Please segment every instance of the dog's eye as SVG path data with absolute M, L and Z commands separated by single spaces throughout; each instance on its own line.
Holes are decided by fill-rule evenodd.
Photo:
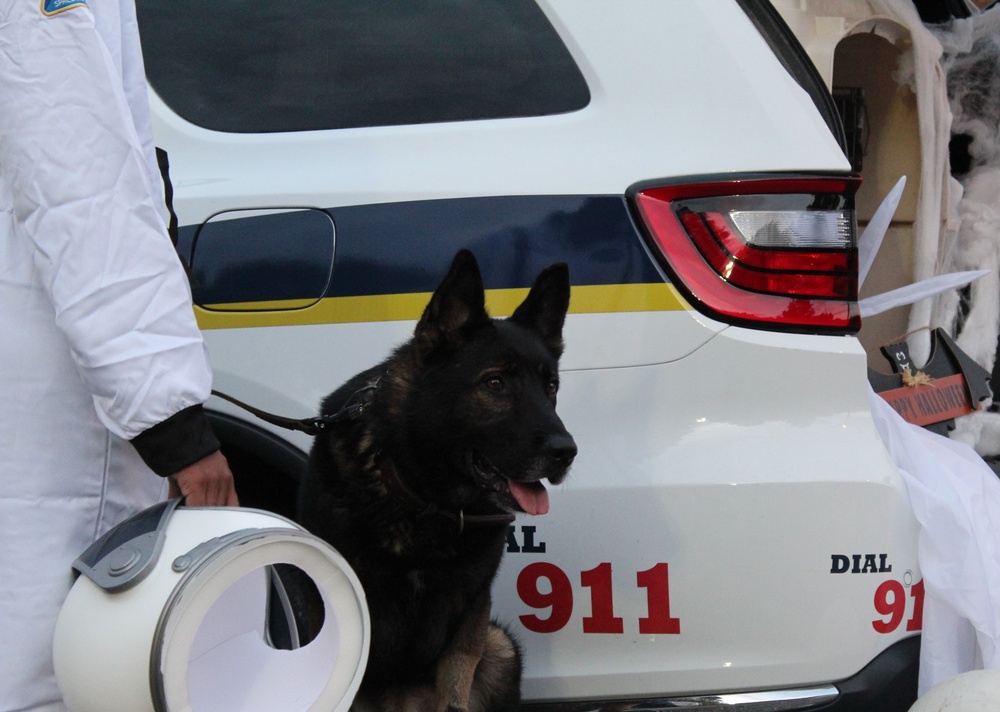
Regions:
M 484 383 L 487 388 L 493 391 L 501 391 L 506 387 L 502 377 L 494 375 L 485 379 Z
M 547 394 L 551 396 L 557 394 L 559 387 L 559 381 L 555 378 L 551 378 L 546 384 L 546 390 Z

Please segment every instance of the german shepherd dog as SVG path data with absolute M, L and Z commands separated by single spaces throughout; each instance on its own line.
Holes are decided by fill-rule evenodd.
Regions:
M 516 710 L 520 702 L 521 661 L 517 645 L 505 629 L 490 619 L 491 586 L 505 548 L 507 531 L 516 511 L 539 515 L 548 511 L 548 495 L 541 481 L 562 482 L 578 450 L 555 410 L 563 326 L 571 292 L 566 264 L 553 265 L 540 273 L 526 298 L 509 319 L 492 319 L 485 310 L 483 282 L 472 252 L 460 251 L 427 305 L 411 339 L 396 349 L 386 361 L 354 377 L 323 401 L 323 414 L 337 413 L 347 405 L 364 412 L 317 434 L 300 492 L 299 521 L 309 531 L 331 543 L 348 560 L 365 589 L 372 625 L 370 656 L 354 710 L 486 712 Z

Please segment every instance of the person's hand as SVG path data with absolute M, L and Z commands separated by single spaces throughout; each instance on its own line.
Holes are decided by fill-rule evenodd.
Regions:
M 188 506 L 239 506 L 232 474 L 227 461 L 221 451 L 216 451 L 190 466 L 181 470 L 170 477 L 170 486 L 171 496 L 183 495 Z

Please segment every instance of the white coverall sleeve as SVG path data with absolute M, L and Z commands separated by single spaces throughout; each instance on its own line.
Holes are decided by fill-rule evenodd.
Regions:
M 0 177 L 12 191 L 14 238 L 33 242 L 35 277 L 53 303 L 57 326 L 67 335 L 80 374 L 92 393 L 100 419 L 114 434 L 130 440 L 165 420 L 207 400 L 212 382 L 206 350 L 192 311 L 190 289 L 180 261 L 169 240 L 161 214 L 162 200 L 151 178 L 114 58 L 96 30 L 91 10 L 85 4 L 47 17 L 40 9 L 38 0 L 0 0 Z

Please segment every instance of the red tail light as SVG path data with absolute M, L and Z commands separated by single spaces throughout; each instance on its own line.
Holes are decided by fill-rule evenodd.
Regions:
M 649 239 L 677 286 L 695 308 L 725 322 L 779 330 L 821 333 L 855 333 L 861 325 L 857 304 L 858 255 L 853 197 L 861 181 L 855 178 L 769 177 L 705 183 L 638 188 L 629 193 Z

